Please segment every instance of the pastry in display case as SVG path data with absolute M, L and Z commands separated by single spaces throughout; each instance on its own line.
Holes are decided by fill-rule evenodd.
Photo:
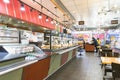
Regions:
M 53 35 L 51 38 L 51 46 L 52 44 L 51 48 L 54 49 L 60 49 L 61 47 L 61 42 L 60 44 L 61 38 L 60 34 L 59 36 L 57 36 Z
M 44 45 L 44 44 L 40 47 L 43 49 L 50 49 L 50 45 Z

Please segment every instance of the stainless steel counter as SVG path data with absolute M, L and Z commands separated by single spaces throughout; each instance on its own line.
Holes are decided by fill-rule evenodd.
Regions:
M 39 60 L 33 60 L 31 61 L 23 61 L 12 64 L 1 67 L 0 68 L 0 76 L 12 71 L 17 69 L 22 68 L 26 66 L 34 63 L 38 61 Z
M 58 54 L 63 54 L 74 49 L 78 48 L 80 46 L 74 46 L 76 47 L 67 48 L 69 49 L 61 50 L 54 53 Z
M 40 60 L 44 59 L 48 57 L 48 55 L 45 55 L 41 57 L 36 57 L 36 59 L 28 59 L 18 62 L 11 64 L 0 67 L 0 75 L 3 75 L 9 72 L 13 71 L 17 69 L 22 68 L 31 64 L 35 63 Z M 8 54 L 5 56 L 6 55 L 2 55 L 1 59 L 0 57 L 0 62 L 6 61 L 9 60 L 18 58 L 28 56 L 25 54 Z M 74 49 L 78 48 L 80 46 L 76 46 L 74 47 L 70 47 L 72 48 L 64 49 L 59 51 L 53 52 L 56 54 L 63 54 Z M 1 56 L 1 55 L 0 54 L 0 56 Z

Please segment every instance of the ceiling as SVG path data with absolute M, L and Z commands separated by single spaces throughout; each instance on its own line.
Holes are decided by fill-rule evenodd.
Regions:
M 37 2 L 44 6 L 45 8 L 42 9 L 42 13 L 43 13 L 49 16 L 50 17 L 58 21 L 61 22 L 64 20 L 63 12 L 58 9 L 58 8 L 54 8 L 57 7 L 50 0 L 35 0 L 35 1 L 34 0 L 20 0 L 25 3 L 28 4 L 30 6 L 36 9 L 36 10 L 39 10 L 41 12 L 41 6 L 39 4 L 36 3 Z M 57 15 L 58 17 L 54 16 Z M 47 8 L 47 9 L 44 9 Z M 52 13 L 49 12 L 52 12 Z M 66 19 L 67 19 L 67 16 Z M 35 2 L 35 1 L 37 1 Z M 47 10 L 47 9 L 49 9 Z M 54 14 L 56 14 L 54 15 Z M 48 10 L 49 10 L 49 11 Z M 53 13 L 53 14 L 52 13 Z
M 105 26 L 107 26 L 105 27 L 109 26 L 110 20 L 116 18 L 120 17 L 119 13 L 114 14 L 115 12 L 110 13 L 105 15 L 106 14 L 102 14 L 102 10 L 100 10 L 104 8 L 109 9 L 113 8 L 114 5 L 115 7 L 117 8 L 115 9 L 120 8 L 120 0 L 60 0 L 63 4 L 70 12 L 75 18 L 76 20 L 76 24 L 78 24 L 78 21 L 82 20 L 85 21 L 85 27 L 95 27 L 102 26 L 100 27 Z M 98 15 L 98 12 L 101 12 L 101 14 Z
M 118 19 L 119 21 L 120 15 L 120 11 L 117 10 L 120 10 L 120 0 L 34 0 L 38 2 L 48 9 L 49 10 L 43 9 L 42 12 L 44 13 L 64 24 L 73 24 L 74 22 L 74 25 L 76 28 L 83 27 L 93 28 L 113 26 L 117 26 L 115 25 L 111 25 L 110 22 L 112 19 Z M 40 11 L 41 11 L 41 6 L 36 3 L 32 0 L 20 0 L 27 4 Z M 82 21 L 81 20 L 85 21 L 85 25 L 82 26 L 78 25 L 78 21 Z M 59 18 L 50 13 L 48 13 L 48 10 L 53 13 L 57 15 L 58 17 L 59 15 Z M 62 4 L 57 3 L 58 1 L 62 3 Z M 67 16 L 62 16 L 65 14 Z M 61 6 L 62 8 L 62 9 L 60 8 Z M 56 7 L 58 8 L 55 8 Z

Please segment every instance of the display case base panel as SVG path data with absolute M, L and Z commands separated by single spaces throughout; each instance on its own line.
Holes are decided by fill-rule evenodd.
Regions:
M 21 79 L 22 77 L 22 73 L 23 69 L 21 68 L 22 69 L 18 69 L 8 73 L 0 76 L 0 80 L 23 80 Z

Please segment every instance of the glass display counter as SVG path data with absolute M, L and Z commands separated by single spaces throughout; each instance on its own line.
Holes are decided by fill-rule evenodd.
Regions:
M 22 68 L 31 64 L 35 63 L 39 60 L 43 59 L 47 57 L 47 53 L 46 55 L 40 48 L 36 46 L 31 44 L 32 45 L 14 44 L 3 44 L 5 45 L 0 45 L 0 75 L 2 75 L 3 75 L 2 77 L 5 77 L 7 75 L 8 72 L 15 71 L 18 69 L 20 69 L 20 72 L 22 72 L 21 68 Z M 21 76 L 22 76 L 22 74 L 18 75 Z M 0 76 L 0 80 L 1 80 L 1 77 L 2 76 Z M 11 78 L 10 80 L 14 79 L 10 77 Z M 8 75 L 12 75 L 10 74 L 8 74 Z
M 16 29 L 11 28 L 7 28 L 3 29 L 5 28 L 0 28 L 0 44 L 5 43 L 18 43 L 19 41 L 19 31 Z M 15 36 L 15 34 L 16 34 L 16 35 Z
M 0 59 L 3 60 L 11 58 L 11 57 L 8 56 L 22 55 L 26 55 L 25 59 L 35 59 L 41 57 L 46 56 L 46 55 L 40 48 L 35 45 L 31 44 L 27 45 L 23 44 L 3 44 L 5 45 L 1 45 L 0 48 Z
M 60 50 L 66 48 L 73 47 L 71 46 L 76 46 L 77 45 L 77 41 L 76 43 L 77 39 L 74 39 L 71 34 L 67 34 L 61 33 L 55 31 L 51 31 L 49 30 L 45 32 L 44 37 L 44 44 L 40 47 L 45 50 L 46 49 L 52 50 L 53 51 Z

